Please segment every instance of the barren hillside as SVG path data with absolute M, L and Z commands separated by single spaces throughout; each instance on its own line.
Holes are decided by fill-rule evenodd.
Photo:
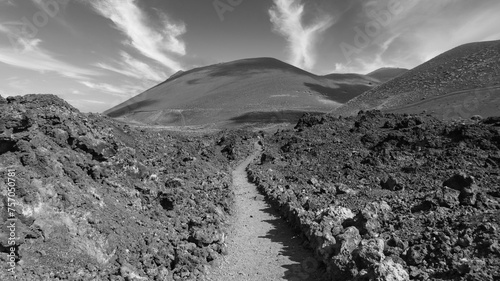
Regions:
M 177 73 L 164 82 L 129 100 L 105 112 L 110 117 L 147 124 L 170 125 L 201 125 L 214 124 L 231 126 L 246 123 L 296 122 L 304 112 L 328 112 L 367 90 L 379 84 L 378 80 L 360 75 L 351 80 L 344 77 L 317 76 L 275 59 L 264 58 L 242 60 L 214 65 Z
M 453 97 L 459 101 L 454 105 L 465 107 L 465 103 L 489 104 L 494 103 L 497 109 L 500 104 L 500 100 L 496 99 L 499 93 L 500 83 L 500 41 L 493 41 L 489 42 L 482 42 L 463 45 L 446 52 L 390 81 L 360 95 L 333 112 L 338 115 L 355 115 L 359 110 L 374 109 L 390 109 L 404 107 L 408 110 L 412 110 L 412 104 L 423 102 L 433 98 L 432 102 L 420 108 L 424 111 L 428 106 L 430 110 L 438 111 L 440 109 L 453 107 L 446 98 L 440 101 L 439 97 L 460 92 L 466 94 Z M 478 105 L 469 115 L 477 114 L 494 115 L 492 109 L 485 110 Z M 474 96 L 471 100 L 467 100 L 470 96 Z M 398 112 L 405 112 L 404 109 Z

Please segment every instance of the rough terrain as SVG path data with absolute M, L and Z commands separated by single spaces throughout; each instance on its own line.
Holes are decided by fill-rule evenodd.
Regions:
M 300 120 L 295 130 L 285 130 L 264 138 L 264 151 L 259 163 L 249 166 L 251 179 L 281 211 L 291 224 L 298 228 L 314 250 L 317 258 L 323 262 L 335 280 L 500 280 L 500 117 L 454 122 L 444 122 L 427 115 L 394 115 L 373 111 L 361 113 L 357 117 L 339 118 L 331 116 L 306 116 Z
M 500 280 L 500 117 L 483 118 L 477 116 L 463 121 L 441 121 L 429 115 L 384 114 L 378 111 L 364 112 L 349 118 L 308 114 L 301 118 L 294 129 L 280 130 L 273 134 L 231 130 L 208 133 L 173 132 L 161 129 L 133 127 L 96 114 L 83 114 L 59 98 L 49 95 L 29 95 L 22 97 L 0 98 L 0 183 L 2 230 L 0 237 L 1 280 L 320 280 L 329 277 L 334 280 Z M 8 272 L 11 247 L 16 255 L 14 276 Z M 11 218 L 15 219 L 15 245 L 9 244 Z M 260 136 L 263 152 L 255 151 L 254 144 Z M 9 194 L 10 182 L 14 182 L 14 197 Z M 13 199 L 16 203 L 12 212 L 7 208 Z M 280 213 L 289 225 L 279 218 Z
M 222 132 L 201 137 L 155 130 L 135 129 L 99 115 L 83 114 L 57 97 L 48 95 L 28 95 L 23 97 L 11 97 L 0 101 L 0 182 L 2 230 L 0 234 L 0 280 L 198 280 L 211 263 L 225 252 L 224 234 L 234 197 L 231 187 L 230 167 L 254 149 L 246 145 L 245 134 L 238 132 Z M 15 219 L 15 275 L 9 273 L 9 229 L 11 217 Z M 16 203 L 13 213 L 8 215 L 7 169 L 14 169 L 15 194 L 12 198 Z

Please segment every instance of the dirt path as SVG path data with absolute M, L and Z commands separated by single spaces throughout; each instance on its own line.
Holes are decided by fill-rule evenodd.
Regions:
M 236 194 L 235 213 L 232 224 L 232 229 L 227 238 L 228 250 L 228 255 L 223 258 L 219 266 L 210 273 L 207 280 L 214 281 L 237 281 L 254 280 L 258 281 L 277 280 L 292 280 L 296 281 L 313 280 L 321 280 L 322 270 L 317 268 L 317 263 L 311 252 L 302 246 L 303 241 L 271 207 L 264 201 L 264 196 L 259 193 L 256 186 L 248 182 L 246 168 L 250 162 L 260 154 L 260 146 L 256 146 L 256 152 L 240 164 L 233 172 L 233 185 Z

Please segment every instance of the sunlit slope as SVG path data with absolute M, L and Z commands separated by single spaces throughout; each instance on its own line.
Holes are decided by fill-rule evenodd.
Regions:
M 497 86 L 500 86 L 500 41 L 472 43 L 460 46 L 444 53 L 417 67 L 393 79 L 358 96 L 332 112 L 337 115 L 355 115 L 359 110 L 376 109 L 387 110 L 399 108 L 398 112 L 413 112 L 417 110 L 447 111 L 458 106 L 466 107 L 468 102 L 496 103 L 485 108 L 486 112 L 481 113 L 481 106 L 476 106 L 474 110 L 470 110 L 467 115 L 476 114 L 488 115 L 492 108 L 498 108 L 499 103 Z
M 330 111 L 379 83 L 368 78 L 353 82 L 334 78 L 318 76 L 275 59 L 267 58 L 256 58 L 218 64 L 177 73 L 166 81 L 125 102 L 110 109 L 105 112 L 108 116 L 124 120 L 154 125 L 196 125 L 242 123 L 255 121 L 266 122 L 265 116 L 271 113 L 275 117 L 268 120 L 270 122 L 294 121 L 304 112 L 326 112 Z M 246 116 L 251 119 L 246 120 Z

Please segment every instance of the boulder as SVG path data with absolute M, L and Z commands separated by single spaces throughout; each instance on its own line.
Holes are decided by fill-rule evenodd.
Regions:
M 372 265 L 382 262 L 385 257 L 384 252 L 383 254 L 384 249 L 385 241 L 379 238 L 372 239 L 362 240 L 357 250 L 353 254 L 354 258 L 356 262 L 360 268 L 367 268 Z
M 403 188 L 403 187 L 393 176 L 389 176 L 382 180 L 381 180 L 380 184 L 383 189 L 394 191 L 402 190 Z
M 392 210 L 390 206 L 384 201 L 378 202 L 373 202 L 366 204 L 364 208 L 359 215 L 360 215 L 361 227 L 362 233 L 366 232 L 368 234 L 373 237 L 377 237 L 381 225 L 380 222 L 388 219 L 390 214 Z
M 446 186 L 445 186 L 435 192 L 435 198 L 439 206 L 440 206 L 448 208 L 453 208 L 459 205 L 459 200 L 460 192 L 454 189 L 452 189 Z
M 339 246 L 338 249 L 337 254 L 346 256 L 350 256 L 350 255 L 358 246 L 361 241 L 361 237 L 357 228 L 353 226 L 346 228 L 343 234 L 338 235 L 336 240 L 338 241 L 337 245 Z
M 410 280 L 408 272 L 404 268 L 401 264 L 394 262 L 391 258 L 387 258 L 378 265 L 375 275 L 377 276 L 376 280 L 393 281 L 408 281 Z
M 479 191 L 479 187 L 476 185 L 474 177 L 470 176 L 463 172 L 459 172 L 461 173 L 456 174 L 447 180 L 443 182 L 443 186 L 451 188 L 456 190 L 460 192 L 459 198 L 460 204 L 465 205 L 475 205 L 476 201 L 476 197 Z

